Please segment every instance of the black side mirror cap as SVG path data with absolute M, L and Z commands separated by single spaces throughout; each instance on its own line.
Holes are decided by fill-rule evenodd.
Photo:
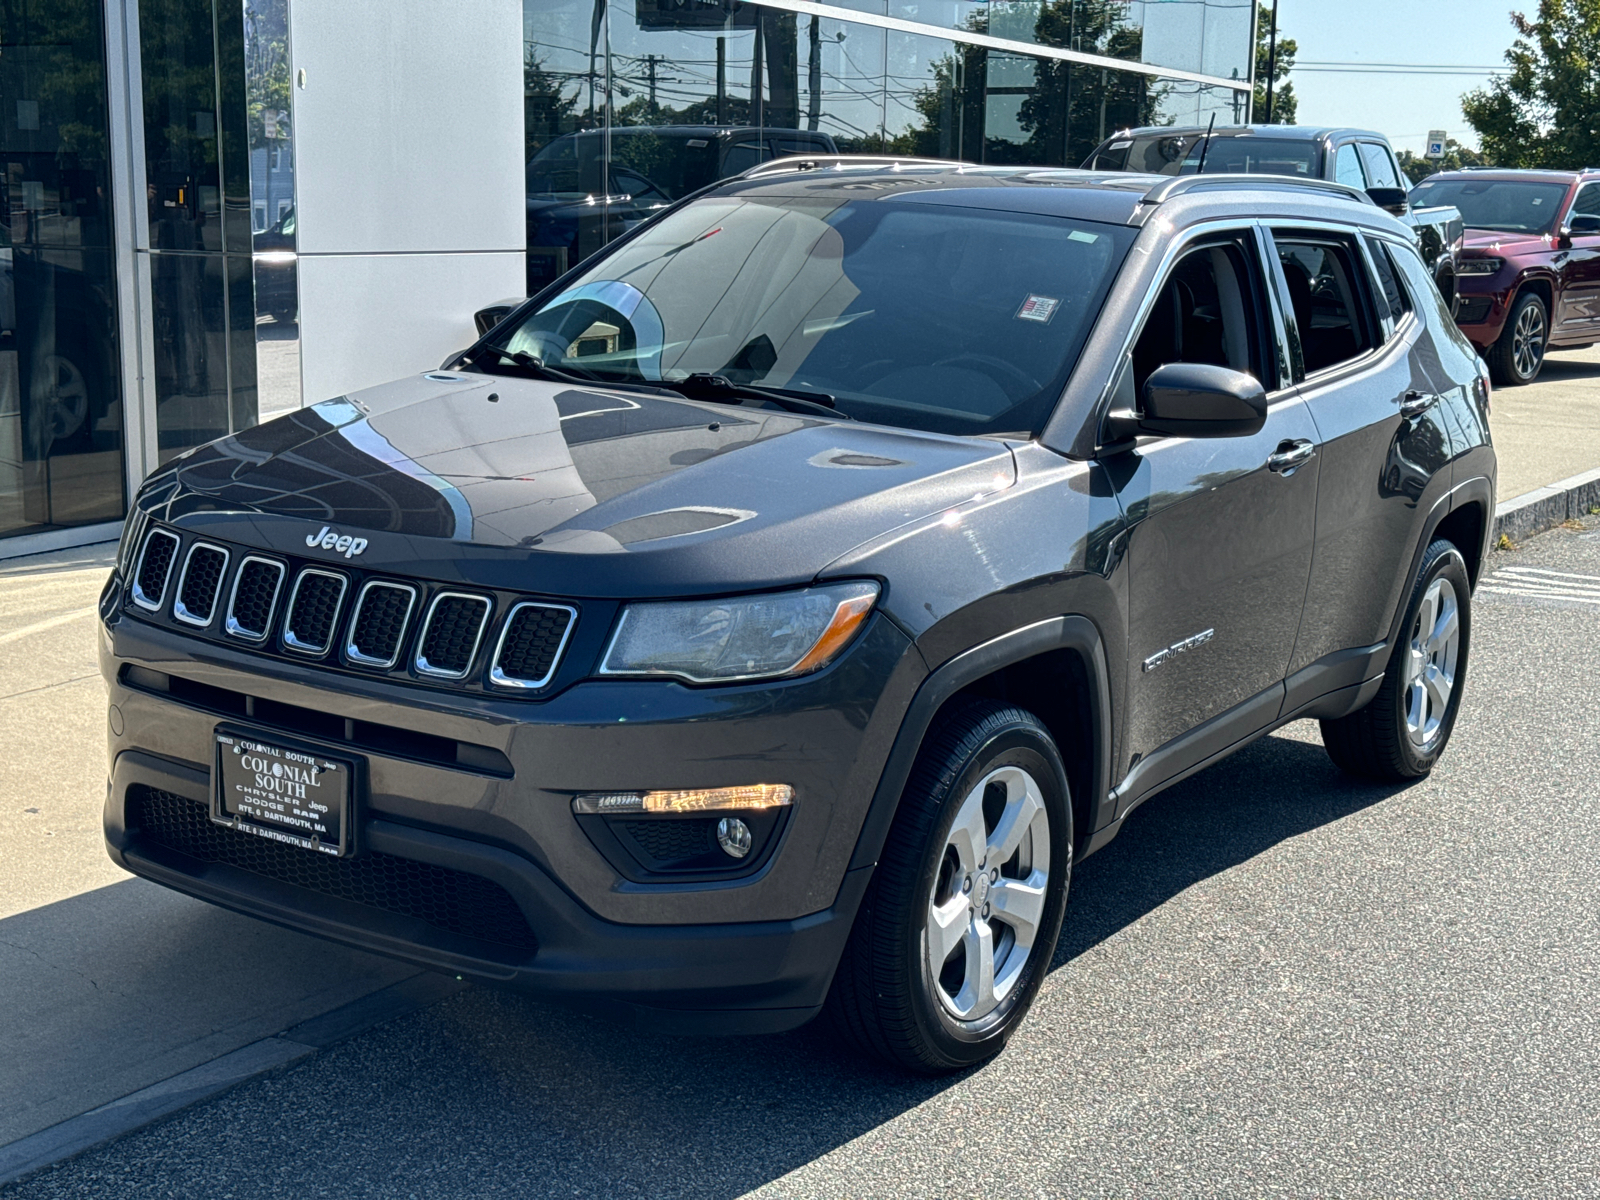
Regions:
M 1148 378 L 1143 389 L 1142 413 L 1109 413 L 1105 427 L 1109 441 L 1118 442 L 1138 434 L 1189 437 L 1229 437 L 1254 435 L 1264 427 L 1268 411 L 1265 389 L 1253 375 L 1210 364 L 1190 363 L 1170 363 L 1157 368 Z
M 1376 206 L 1395 212 L 1402 213 L 1408 209 L 1408 193 L 1404 188 L 1394 187 L 1368 187 L 1367 194 Z

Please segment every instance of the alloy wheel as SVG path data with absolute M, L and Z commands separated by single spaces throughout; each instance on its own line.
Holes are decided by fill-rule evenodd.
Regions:
M 72 360 L 59 355 L 48 354 L 42 356 L 36 368 L 33 403 L 42 407 L 45 418 L 43 434 L 46 448 L 52 441 L 70 437 L 87 421 L 89 409 L 88 385 L 82 372 Z
M 1018 984 L 1036 941 L 1044 914 L 1050 870 L 1050 821 L 1038 783 L 1025 769 L 1006 765 L 986 774 L 962 801 L 946 841 L 928 906 L 924 939 L 928 971 L 941 1006 L 958 1021 L 978 1021 L 999 1007 Z
M 1410 741 L 1420 750 L 1426 750 L 1437 737 L 1447 714 L 1456 679 L 1460 642 L 1460 615 L 1458 598 L 1452 582 L 1442 577 L 1434 580 L 1424 595 L 1410 642 L 1405 691 L 1405 724 Z
M 1517 316 L 1513 332 L 1512 351 L 1513 363 L 1518 374 L 1526 379 L 1531 379 L 1538 371 L 1545 348 L 1546 320 L 1542 309 L 1538 303 L 1527 303 Z

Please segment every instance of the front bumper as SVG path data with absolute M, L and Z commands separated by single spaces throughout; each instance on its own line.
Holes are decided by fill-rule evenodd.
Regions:
M 656 1029 L 749 1032 L 789 1028 L 810 1018 L 823 1000 L 871 869 L 846 870 L 901 718 L 926 670 L 906 637 L 880 616 L 838 662 L 817 676 L 764 687 L 694 689 L 670 683 L 587 682 L 539 702 L 426 695 L 381 679 L 358 681 L 192 639 L 113 610 L 101 633 L 102 668 L 111 691 L 111 772 L 105 816 L 108 850 L 118 865 L 169 887 L 286 926 L 441 970 L 642 1015 Z M 153 792 L 193 807 L 208 802 L 214 729 L 224 722 L 283 732 L 271 717 L 290 708 L 326 714 L 343 727 L 411 732 L 428 745 L 458 744 L 478 751 L 449 766 L 396 739 L 388 750 L 293 734 L 295 740 L 366 760 L 367 788 L 355 801 L 360 852 L 477 878 L 509 895 L 538 945 L 513 945 L 329 893 L 285 876 L 192 852 L 144 827 L 141 815 Z M 573 792 L 732 785 L 758 781 L 791 782 L 797 801 L 774 853 L 748 877 L 695 882 L 641 883 L 622 878 L 584 833 L 570 810 Z M 159 694 L 143 684 L 154 676 L 188 681 L 183 695 Z M 250 697 L 250 717 L 227 711 L 228 697 Z

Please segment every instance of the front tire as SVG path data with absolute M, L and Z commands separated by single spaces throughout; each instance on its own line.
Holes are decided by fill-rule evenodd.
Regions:
M 1060 755 L 1043 723 L 1024 709 L 977 699 L 942 714 L 918 757 L 834 981 L 828 1004 L 835 1026 L 849 1041 L 901 1067 L 928 1075 L 960 1070 L 997 1055 L 1026 1014 L 1049 968 L 1064 915 L 1074 847 L 1070 795 Z
M 1496 386 L 1520 386 L 1533 382 L 1542 367 L 1550 331 L 1548 313 L 1542 299 L 1534 292 L 1524 292 L 1516 300 L 1499 337 L 1486 355 Z
M 1378 692 L 1366 706 L 1349 716 L 1320 722 L 1325 746 L 1334 763 L 1349 774 L 1386 782 L 1402 782 L 1429 774 L 1445 749 L 1459 711 L 1469 655 L 1471 624 L 1470 582 L 1464 560 L 1454 544 L 1441 538 L 1427 547 L 1402 628 L 1406 633 L 1393 652 Z

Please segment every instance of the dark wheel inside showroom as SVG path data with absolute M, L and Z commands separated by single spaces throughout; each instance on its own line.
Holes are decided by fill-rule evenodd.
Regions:
M 1455 545 L 1442 538 L 1429 544 L 1410 598 L 1400 641 L 1392 654 L 1378 693 L 1365 707 L 1345 717 L 1320 722 L 1325 745 L 1332 760 L 1349 774 L 1398 783 L 1428 774 L 1445 749 L 1459 711 L 1469 654 L 1471 623 L 1470 581 L 1464 560 Z
M 1000 1051 L 1029 1008 L 1051 962 L 1061 925 L 1070 879 L 1073 839 L 1070 797 L 1060 753 L 1044 725 L 1028 711 L 991 701 L 970 701 L 945 711 L 927 734 L 830 993 L 829 1008 L 835 1023 L 852 1042 L 908 1069 L 929 1073 L 951 1072 L 984 1061 Z

